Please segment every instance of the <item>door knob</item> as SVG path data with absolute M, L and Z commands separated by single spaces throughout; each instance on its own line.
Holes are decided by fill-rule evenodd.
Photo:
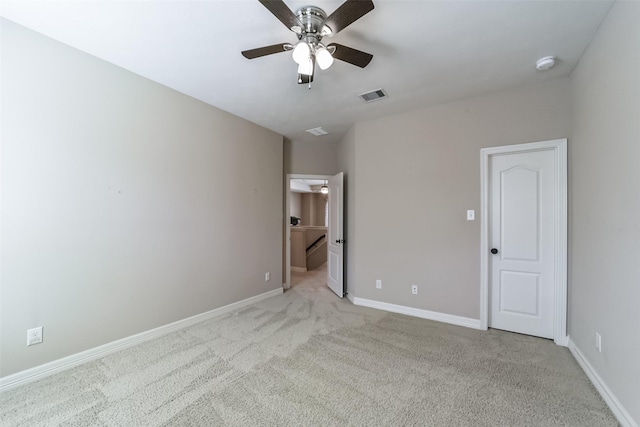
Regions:
M 493 254 L 497 254 L 498 253 L 498 249 L 494 248 L 492 248 L 490 252 Z

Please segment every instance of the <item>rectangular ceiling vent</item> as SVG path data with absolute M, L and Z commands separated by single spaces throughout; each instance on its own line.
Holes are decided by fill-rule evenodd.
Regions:
M 365 93 L 359 95 L 364 101 L 368 103 L 382 99 L 384 99 L 388 97 L 387 93 L 382 89 L 379 89 Z
M 320 127 L 316 127 L 318 128 L 309 129 L 305 131 L 315 136 L 321 136 L 326 135 L 329 133 Z

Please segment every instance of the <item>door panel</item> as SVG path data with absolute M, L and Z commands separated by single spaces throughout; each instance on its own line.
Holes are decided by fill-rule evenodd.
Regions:
M 539 209 L 540 171 L 522 167 L 516 167 L 501 172 L 501 208 L 502 226 L 501 237 L 501 250 L 503 259 L 538 261 Z
M 520 314 L 537 316 L 539 313 L 539 305 L 540 301 L 539 294 L 539 274 L 508 271 L 502 271 L 500 282 L 500 312 L 510 312 L 516 314 Z
M 337 268 L 339 261 L 339 255 L 334 252 L 330 252 L 328 260 L 329 260 L 328 265 L 328 275 L 329 281 L 335 282 L 339 282 L 338 268 Z
M 554 327 L 555 234 L 555 214 L 557 207 L 555 158 L 552 149 L 532 152 L 494 155 L 490 159 L 490 187 L 489 191 L 490 215 L 490 246 L 499 252 L 490 256 L 490 327 L 553 339 Z
M 344 296 L 343 267 L 343 250 L 344 244 L 343 221 L 344 202 L 343 187 L 343 173 L 341 172 L 328 180 L 329 193 L 328 200 L 328 232 L 329 236 L 328 243 L 327 282 L 329 288 L 341 298 Z

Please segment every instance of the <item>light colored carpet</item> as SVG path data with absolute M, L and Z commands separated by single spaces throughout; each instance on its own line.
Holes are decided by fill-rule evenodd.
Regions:
M 34 383 L 3 393 L 0 397 L 0 426 L 66 425 L 71 426 L 302 426 L 419 426 L 484 426 L 549 425 L 598 426 L 617 425 L 615 419 L 568 351 L 546 340 L 493 330 L 485 332 L 359 307 L 334 296 L 323 284 L 323 274 L 314 271 L 307 276 L 294 275 L 294 286 L 282 296 L 274 297 L 230 315 L 219 317 Z

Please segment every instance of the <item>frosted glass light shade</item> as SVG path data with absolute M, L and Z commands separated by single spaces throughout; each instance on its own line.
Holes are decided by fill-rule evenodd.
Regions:
M 332 65 L 334 60 L 332 56 L 326 48 L 322 47 L 316 50 L 316 60 L 319 66 L 322 70 L 326 70 Z
M 305 62 L 299 64 L 298 70 L 298 74 L 306 75 L 310 76 L 313 75 L 313 62 L 312 58 L 309 57 Z
M 295 47 L 293 51 L 292 56 L 295 62 L 299 64 L 302 64 L 309 60 L 310 53 L 310 49 L 309 45 L 305 42 L 301 40 Z

